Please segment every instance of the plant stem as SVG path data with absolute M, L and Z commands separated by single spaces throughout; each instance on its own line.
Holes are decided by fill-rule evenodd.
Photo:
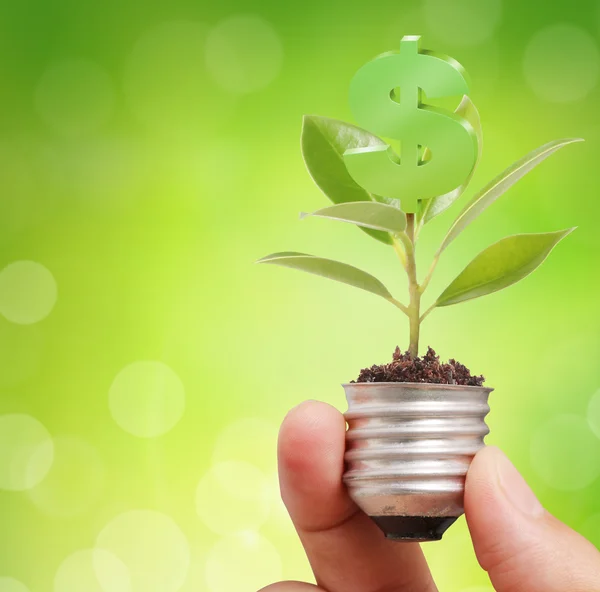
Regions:
M 431 265 L 425 278 L 421 285 L 420 289 L 421 295 L 425 291 L 430 282 L 438 262 L 441 254 L 439 250 L 435 255 L 432 261 Z
M 396 253 L 404 269 L 407 270 L 407 260 L 406 253 L 403 247 L 402 243 L 398 242 L 398 241 L 395 237 L 393 240 L 393 246 Z
M 407 307 L 399 301 L 396 299 L 392 297 L 391 299 L 388 299 L 393 305 L 400 309 L 403 313 L 407 315 L 409 314 L 408 307 Z
M 421 316 L 420 318 L 420 322 L 424 322 L 422 321 L 436 308 L 437 304 L 435 301 Z
M 409 352 L 412 357 L 418 356 L 420 325 L 420 307 L 421 291 L 418 283 L 417 274 L 415 252 L 415 215 L 412 213 L 407 213 L 407 223 L 406 234 L 408 238 L 406 255 L 407 257 L 407 271 L 409 283 L 409 293 L 410 299 L 408 307 L 408 312 L 410 328 L 409 341 Z

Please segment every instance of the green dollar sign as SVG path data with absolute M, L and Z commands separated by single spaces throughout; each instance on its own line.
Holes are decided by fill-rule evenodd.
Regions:
M 400 159 L 389 145 L 353 149 L 345 151 L 344 160 L 349 173 L 358 184 L 373 194 L 399 199 L 405 212 L 417 212 L 418 200 L 431 198 L 452 191 L 461 185 L 472 170 L 476 160 L 477 142 L 475 132 L 468 122 L 454 113 L 422 103 L 422 92 L 428 99 L 468 94 L 468 87 L 461 65 L 451 58 L 427 51 L 419 51 L 419 36 L 407 36 L 402 39 L 400 51 L 383 54 L 365 65 L 357 72 L 350 85 L 350 107 L 358 123 L 375 134 L 400 141 Z M 425 146 L 431 157 L 423 162 L 421 155 Z

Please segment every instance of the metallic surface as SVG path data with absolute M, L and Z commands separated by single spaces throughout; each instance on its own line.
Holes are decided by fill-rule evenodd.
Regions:
M 352 498 L 365 513 L 372 516 L 458 517 L 464 512 L 463 503 L 465 477 L 473 456 L 484 444 L 484 437 L 490 432 L 484 420 L 489 411 L 488 398 L 491 388 L 466 386 L 412 383 L 358 383 L 344 385 L 349 410 L 344 414 L 349 427 L 346 436 L 346 469 L 344 481 Z

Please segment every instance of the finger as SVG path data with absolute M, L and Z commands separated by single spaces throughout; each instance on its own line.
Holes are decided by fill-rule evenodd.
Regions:
M 467 519 L 479 563 L 487 571 L 496 590 L 500 592 L 586 592 L 600 589 L 600 554 L 591 543 L 545 511 L 530 488 L 505 455 L 497 448 L 487 447 L 477 454 L 468 472 L 466 483 L 465 507 Z
M 320 402 L 308 401 L 295 408 L 287 415 L 280 430 L 278 452 L 280 481 L 282 496 L 307 554 L 318 584 L 330 592 L 370 592 L 374 590 L 429 592 L 436 590 L 419 544 L 402 544 L 387 540 L 372 521 L 351 501 L 342 482 L 345 444 L 345 422 L 341 413 L 331 406 Z
M 307 583 L 295 581 L 286 581 L 273 584 L 261 589 L 259 592 L 326 592 L 321 588 Z

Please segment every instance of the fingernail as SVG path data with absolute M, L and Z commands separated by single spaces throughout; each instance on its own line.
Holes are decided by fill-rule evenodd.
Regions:
M 519 511 L 531 517 L 537 517 L 542 515 L 545 511 L 543 507 L 529 486 L 521 475 L 503 452 L 499 451 L 497 465 L 498 474 L 500 485 L 506 497 L 513 506 Z

